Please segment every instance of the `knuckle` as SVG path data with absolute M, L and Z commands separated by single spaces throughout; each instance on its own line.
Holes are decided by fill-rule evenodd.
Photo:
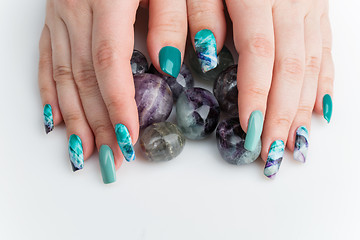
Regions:
M 268 91 L 265 89 L 259 87 L 253 86 L 247 89 L 249 95 L 254 98 L 259 99 L 266 99 L 268 94 Z
M 98 93 L 98 85 L 96 79 L 94 70 L 91 68 L 85 68 L 81 70 L 75 73 L 74 72 L 74 76 L 75 82 L 78 88 L 81 95 L 83 94 L 87 96 L 93 96 Z
M 78 124 L 81 120 L 81 114 L 77 112 L 69 112 L 66 114 L 64 114 L 64 120 L 67 126 L 70 125 L 74 125 Z
M 319 74 L 320 70 L 321 63 L 321 59 L 318 57 L 315 56 L 311 56 L 307 58 L 306 62 L 306 66 L 307 72 L 312 73 L 310 74 L 315 74 L 315 75 Z
M 58 0 L 59 3 L 68 8 L 71 9 L 77 6 L 78 1 L 76 0 Z
M 290 116 L 285 115 L 283 116 L 279 115 L 281 116 L 277 116 L 274 121 L 274 125 L 277 126 L 284 126 L 289 127 L 291 125 L 292 121 L 290 117 Z
M 106 122 L 100 120 L 96 120 L 92 125 L 92 127 L 93 131 L 96 136 L 104 134 L 105 132 L 111 130 L 112 125 L 108 123 L 104 123 Z
M 324 76 L 320 75 L 319 78 L 319 82 L 323 83 L 327 85 L 332 85 L 333 81 L 334 81 L 334 77 L 332 76 Z
M 95 65 L 96 66 L 101 70 L 107 69 L 109 67 L 113 65 L 118 57 L 117 50 L 112 41 L 106 40 L 102 40 L 98 45 L 95 51 L 95 57 L 94 61 Z
M 266 37 L 262 34 L 256 34 L 255 36 L 251 38 L 249 42 L 249 46 L 250 52 L 256 55 L 256 56 L 260 56 L 270 58 L 274 58 L 274 46 L 273 42 Z
M 284 75 L 284 80 L 293 84 L 300 82 L 302 80 L 304 73 L 304 66 L 303 62 L 300 58 L 294 57 L 287 57 L 279 62 L 279 71 L 281 75 Z
M 220 1 L 192 1 L 191 4 L 193 11 L 189 11 L 188 14 L 189 21 L 198 21 L 205 18 L 207 19 L 212 16 L 217 15 L 218 9 L 222 10 L 224 5 L 220 4 L 219 5 Z
M 109 113 L 118 113 L 127 108 L 128 106 L 128 99 L 134 100 L 134 95 L 135 95 L 134 91 L 126 91 L 128 92 L 119 93 L 116 95 L 112 95 L 105 99 L 105 103 Z
M 183 34 L 186 32 L 187 24 L 186 18 L 182 17 L 182 13 L 176 10 L 171 10 L 173 11 L 165 11 L 159 14 L 158 15 L 158 19 L 166 19 L 166 21 L 160 21 L 156 22 L 156 24 L 151 26 L 151 28 L 157 31 L 169 33 Z
M 39 70 L 41 70 L 49 68 L 52 64 L 52 60 L 51 55 L 47 54 L 41 54 L 39 60 Z
M 299 113 L 307 116 L 311 115 L 313 110 L 313 106 L 309 105 L 299 105 L 298 112 Z
M 60 65 L 58 65 L 54 67 L 53 73 L 53 77 L 56 83 L 57 82 L 61 82 L 68 81 L 73 79 L 73 76 L 71 67 Z

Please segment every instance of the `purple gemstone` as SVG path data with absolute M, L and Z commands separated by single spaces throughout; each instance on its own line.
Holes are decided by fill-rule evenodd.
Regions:
M 214 84 L 213 91 L 214 95 L 218 101 L 220 106 L 221 110 L 231 116 L 238 116 L 238 100 L 237 77 L 237 65 L 233 65 L 229 67 L 219 75 Z
M 254 151 L 249 151 L 244 148 L 245 138 L 246 138 L 246 134 L 242 129 L 239 122 L 239 118 L 233 118 L 225 120 L 221 121 L 217 128 L 216 133 L 217 143 L 219 151 L 223 159 L 232 164 L 239 165 L 249 164 L 254 161 L 259 157 L 261 150 L 261 142 L 259 141 L 258 145 Z
M 182 66 L 180 70 L 179 74 L 177 78 L 175 78 L 171 76 L 164 75 L 157 71 L 157 69 L 151 64 L 148 72 L 159 76 L 163 78 L 168 84 L 172 91 L 173 95 L 174 101 L 176 101 L 180 94 L 186 89 L 190 88 L 194 86 L 194 80 L 190 71 L 188 67 L 184 64 Z
M 218 123 L 220 114 L 220 109 L 218 103 L 216 99 L 211 92 L 205 89 L 199 88 L 191 88 L 183 91 L 183 92 L 179 97 L 176 104 L 176 111 L 177 123 L 179 127 L 185 136 L 190 139 L 202 139 L 210 135 L 215 129 Z
M 136 50 L 134 50 L 130 61 L 132 71 L 133 75 L 136 75 L 145 73 L 148 69 L 148 63 L 146 58 L 140 51 Z
M 135 93 L 135 98 L 138 109 L 140 127 L 143 128 L 153 123 L 166 121 L 170 114 L 172 109 L 173 103 L 173 99 L 171 90 L 167 83 L 161 78 L 153 74 L 144 73 L 146 74 L 134 75 Z

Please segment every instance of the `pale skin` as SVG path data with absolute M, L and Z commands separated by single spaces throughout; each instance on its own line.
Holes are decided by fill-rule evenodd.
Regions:
M 134 95 L 134 86 L 130 63 L 134 41 L 133 26 L 138 6 L 149 6 L 149 31 L 147 41 L 149 55 L 154 66 L 161 72 L 158 55 L 161 48 L 165 46 L 173 46 L 179 49 L 183 60 L 188 23 L 192 40 L 199 30 L 209 29 L 214 33 L 218 51 L 222 48 L 225 39 L 226 29 L 223 0 L 150 0 L 146 1 L 132 0 L 47 0 L 45 24 L 40 41 L 39 85 L 43 105 L 51 103 L 55 125 L 65 122 L 68 137 L 74 133 L 82 139 L 85 160 L 91 156 L 95 148 L 99 150 L 102 145 L 107 145 L 113 150 L 116 168 L 120 167 L 123 157 L 115 137 L 114 126 L 118 123 L 124 124 L 129 130 L 133 143 L 137 141 L 139 133 L 138 115 Z M 310 127 L 313 111 L 322 115 L 322 101 L 325 94 L 333 94 L 334 69 L 331 53 L 331 33 L 328 15 L 328 0 L 226 0 L 226 5 L 233 23 L 234 43 L 239 56 L 238 64 L 239 114 L 241 126 L 246 132 L 250 113 L 259 109 L 265 117 L 262 138 L 262 147 L 261 158 L 266 161 L 270 145 L 275 140 L 282 139 L 291 152 L 294 148 L 296 129 L 300 126 Z

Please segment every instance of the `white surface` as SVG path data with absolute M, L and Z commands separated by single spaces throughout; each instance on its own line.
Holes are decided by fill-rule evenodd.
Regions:
M 229 165 L 221 159 L 215 144 L 215 137 L 199 142 L 188 141 L 183 152 L 176 160 L 159 164 L 149 163 L 141 159 L 129 164 L 124 164 L 118 172 L 116 184 L 106 185 L 102 183 L 97 153 L 86 162 L 85 170 L 75 173 L 71 171 L 67 150 L 67 140 L 64 126 L 58 127 L 46 137 L 42 123 L 42 109 L 37 84 L 38 41 L 44 18 L 44 1 L 1 1 L 0 14 L 0 107 L 1 111 L 0 130 L 0 240 L 19 239 L 145 239 L 149 240 L 192 239 L 360 239 L 360 182 L 359 178 L 360 160 L 356 151 L 359 147 L 359 96 L 360 84 L 359 48 L 360 4 L 357 0 L 331 1 L 331 19 L 334 35 L 334 56 L 336 67 L 336 81 L 333 119 L 328 126 L 321 117 L 315 116 L 313 120 L 308 161 L 305 166 L 293 161 L 290 153 L 286 154 L 277 178 L 272 182 L 263 177 L 263 164 L 260 160 L 251 165 L 239 167 Z M 136 27 L 136 47 L 145 51 L 145 25 Z

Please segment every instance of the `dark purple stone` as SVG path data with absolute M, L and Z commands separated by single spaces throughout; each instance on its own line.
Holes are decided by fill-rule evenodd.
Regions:
M 259 141 L 258 145 L 254 151 L 249 151 L 244 148 L 245 138 L 246 138 L 246 134 L 242 129 L 239 122 L 239 118 L 233 118 L 221 121 L 218 126 L 216 132 L 217 145 L 220 153 L 223 159 L 232 164 L 238 165 L 242 165 L 251 163 L 256 160 L 259 156 L 261 151 L 261 141 Z
M 174 101 L 176 101 L 180 94 L 186 89 L 190 88 L 194 86 L 194 80 L 190 71 L 188 67 L 184 64 L 182 66 L 180 70 L 179 74 L 177 78 L 175 78 L 171 76 L 164 75 L 157 71 L 157 69 L 151 64 L 148 72 L 159 76 L 163 78 L 168 84 L 172 91 L 173 95 Z
M 183 91 L 183 92 L 179 97 L 176 104 L 176 111 L 177 123 L 179 127 L 185 136 L 190 139 L 202 139 L 210 135 L 215 129 L 218 123 L 220 114 L 220 110 L 219 105 L 216 99 L 211 92 L 205 89 L 201 88 L 191 88 Z
M 166 121 L 170 114 L 173 106 L 173 99 L 171 90 L 166 81 L 159 77 L 153 74 L 146 73 L 134 76 L 135 92 L 135 98 L 138 109 L 140 127 L 143 128 L 148 126 L 153 123 Z
M 143 74 L 143 73 L 147 72 L 148 68 L 148 63 L 146 58 L 140 51 L 136 50 L 134 50 L 130 61 L 132 71 L 133 75 Z
M 232 65 L 220 74 L 214 83 L 213 91 L 214 95 L 218 101 L 221 109 L 223 112 L 228 114 L 231 116 L 238 116 L 238 100 L 237 77 L 237 65 Z

